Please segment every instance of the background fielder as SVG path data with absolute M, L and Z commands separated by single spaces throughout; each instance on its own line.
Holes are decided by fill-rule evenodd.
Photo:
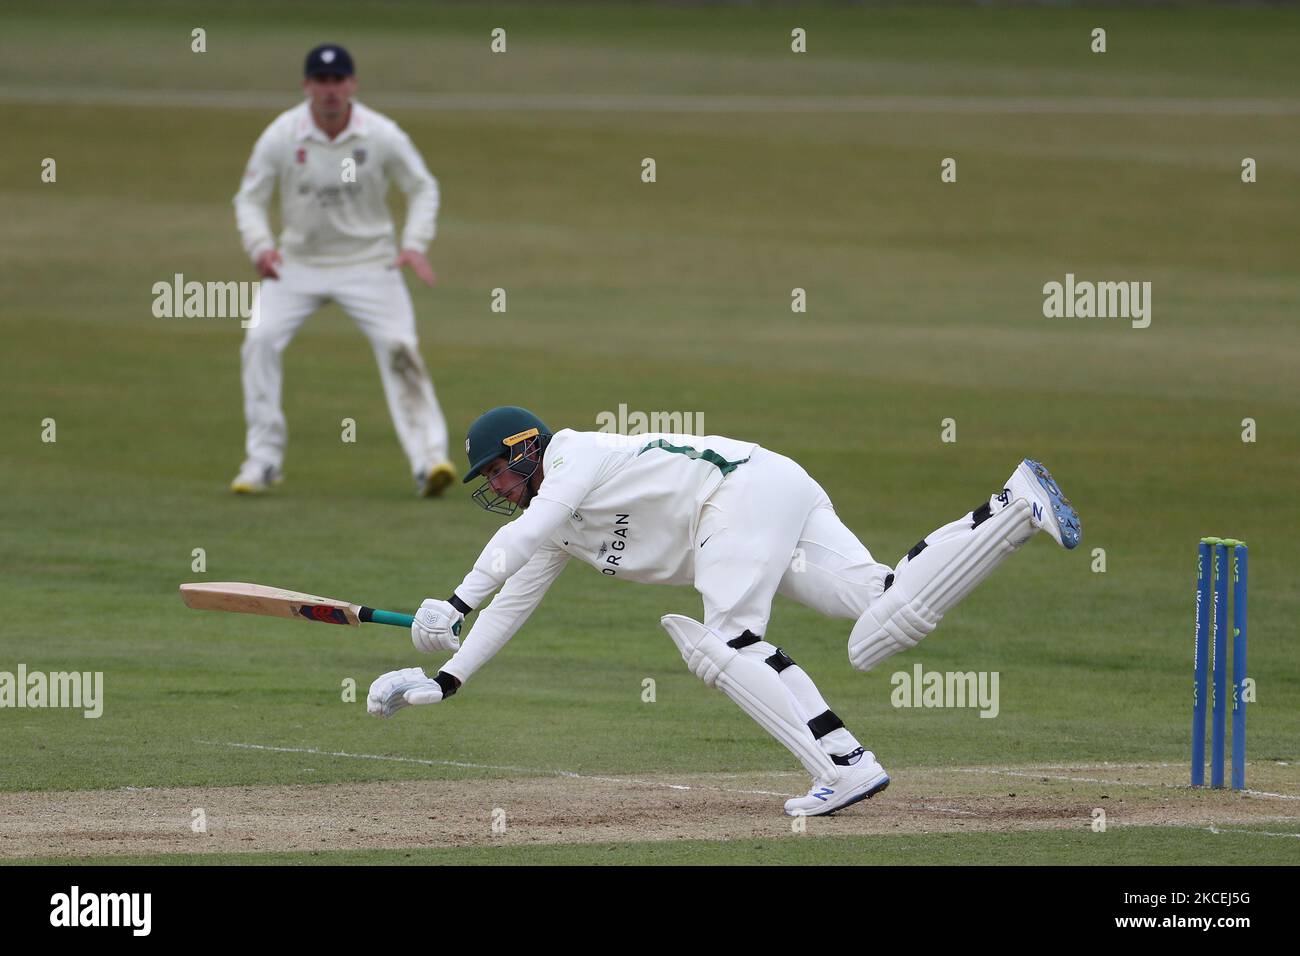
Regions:
M 826 814 L 873 795 L 889 785 L 889 775 L 828 706 L 812 680 L 782 649 L 765 640 L 772 599 L 778 592 L 831 617 L 854 621 L 847 648 L 853 666 L 866 671 L 897 652 L 915 646 L 961 598 L 1040 529 L 1069 550 L 1081 541 L 1079 518 L 1044 467 L 1026 458 L 1002 488 L 971 511 L 923 539 L 893 568 L 880 564 L 840 520 L 824 490 L 795 461 L 751 443 L 723 437 L 662 434 L 627 436 L 563 430 L 553 435 L 537 416 L 516 406 L 486 412 L 469 429 L 467 481 L 481 474 L 485 480 L 473 497 L 489 510 L 509 515 L 524 507 L 526 514 L 498 530 L 449 600 L 426 599 L 412 624 L 412 640 L 421 652 L 457 651 L 432 680 L 418 667 L 389 672 L 372 682 L 368 711 L 386 717 L 407 704 L 435 703 L 451 695 L 507 642 L 535 609 L 570 557 L 577 557 L 609 576 L 645 583 L 694 584 L 704 602 L 704 621 L 668 614 L 661 621 L 694 674 L 722 691 L 796 756 L 814 778 L 808 795 L 785 802 L 787 813 Z M 462 648 L 458 638 L 463 618 L 498 590 Z
M 421 495 L 437 495 L 456 477 L 448 460 L 446 424 L 419 351 L 412 302 L 399 269 L 407 265 L 429 286 L 435 279 L 424 253 L 433 237 L 439 201 L 438 185 L 408 137 L 393 121 L 351 99 L 357 86 L 351 57 L 343 47 L 326 44 L 308 53 L 303 84 L 308 100 L 278 116 L 258 139 L 234 202 L 242 242 L 263 280 L 241 353 L 245 415 L 247 424 L 246 458 L 231 486 L 236 493 L 256 493 L 281 480 L 288 426 L 281 406 L 282 354 L 302 322 L 333 299 L 356 321 L 372 345 L 393 423 Z M 399 255 L 385 197 L 391 180 L 407 195 L 408 209 Z M 278 183 L 284 227 L 277 250 L 268 215 L 268 203 Z

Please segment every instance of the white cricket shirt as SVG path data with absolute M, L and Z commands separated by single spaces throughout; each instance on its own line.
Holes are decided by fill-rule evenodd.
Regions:
M 407 195 L 408 207 L 400 248 L 424 252 L 434 235 L 439 201 L 438 185 L 409 138 L 393 121 L 353 100 L 348 126 L 332 141 L 315 125 L 307 101 L 279 115 L 256 141 L 240 188 L 233 201 L 243 246 L 251 259 L 276 246 L 268 213 L 271 194 L 278 184 L 283 227 L 278 245 L 285 258 L 313 266 L 348 265 L 396 257 L 395 229 L 385 198 L 392 181 Z
M 576 557 L 609 577 L 645 583 L 682 584 L 693 583 L 695 534 L 702 506 L 730 472 L 743 466 L 758 445 L 720 436 L 705 437 L 660 433 L 630 436 L 566 430 L 555 432 L 543 457 L 544 478 L 526 513 L 496 532 L 455 594 L 474 609 L 500 586 L 496 598 L 482 610 L 462 648 L 441 669 L 464 681 L 504 645 L 539 603 L 570 557 Z

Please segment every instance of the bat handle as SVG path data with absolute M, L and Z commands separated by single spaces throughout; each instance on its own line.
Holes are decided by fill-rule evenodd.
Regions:
M 358 615 L 360 621 L 368 623 L 379 623 L 406 628 L 410 628 L 414 620 L 413 616 L 404 613 L 375 609 L 363 606 Z

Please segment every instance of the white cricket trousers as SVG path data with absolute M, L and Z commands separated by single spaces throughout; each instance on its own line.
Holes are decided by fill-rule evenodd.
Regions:
M 286 260 L 279 268 L 280 279 L 262 281 L 241 351 L 245 418 L 247 426 L 246 451 L 247 459 L 279 468 L 283 463 L 288 429 L 281 402 L 282 354 L 304 320 L 332 299 L 356 322 L 369 340 L 378 365 L 387 402 L 399 441 L 409 460 L 412 473 L 417 475 L 431 466 L 447 460 L 447 426 L 418 347 L 412 303 L 399 269 L 377 262 L 338 267 L 312 267 Z
M 766 634 L 773 598 L 778 592 L 830 617 L 855 620 L 884 592 L 884 581 L 891 568 L 875 562 L 868 550 L 837 516 L 825 491 L 792 459 L 758 447 L 747 461 L 727 475 L 702 508 L 695 537 L 695 587 L 704 600 L 704 623 L 727 642 L 750 635 L 765 640 L 740 651 L 767 654 L 782 641 Z M 777 673 L 826 754 L 849 755 L 862 745 L 832 711 L 807 671 L 789 660 Z
M 748 632 L 764 638 L 774 597 L 778 592 L 831 618 L 856 621 L 883 591 L 885 578 L 893 569 L 875 561 L 856 535 L 841 522 L 824 490 L 798 463 L 774 452 L 758 447 L 749 460 L 727 475 L 702 508 L 695 539 L 695 587 L 704 600 L 705 624 L 727 641 Z

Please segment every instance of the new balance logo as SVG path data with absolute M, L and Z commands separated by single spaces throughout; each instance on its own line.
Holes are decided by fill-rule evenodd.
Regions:
M 822 787 L 811 795 L 824 802 L 828 800 L 834 793 L 834 789 Z
M 1041 521 L 1043 516 L 1041 505 L 1035 502 L 1032 507 L 1032 516 L 1034 521 Z

